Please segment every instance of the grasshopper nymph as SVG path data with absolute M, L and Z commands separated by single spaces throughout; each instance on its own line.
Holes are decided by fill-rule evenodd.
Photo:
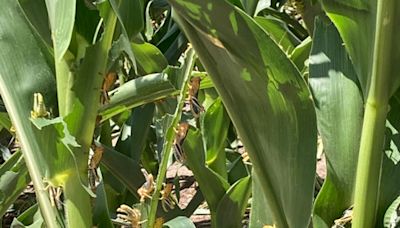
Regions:
M 177 161 L 184 162 L 185 160 L 185 156 L 182 147 L 184 140 L 185 139 L 189 128 L 189 124 L 187 122 L 183 122 L 179 124 L 178 129 L 175 130 L 176 133 L 175 138 L 173 143 L 174 151 L 175 152 L 174 155 Z
M 35 119 L 40 118 L 49 118 L 50 116 L 50 112 L 47 111 L 44 101 L 43 95 L 40 93 L 34 93 L 34 98 L 33 109 L 31 112 L 31 118 Z
M 171 194 L 173 189 L 173 184 L 171 183 L 166 183 L 168 184 L 164 184 L 164 188 L 161 192 L 161 197 L 160 199 L 162 203 L 162 207 L 165 212 L 168 212 L 169 209 L 174 209 L 174 208 L 177 203 L 177 199 Z
M 188 96 L 188 100 L 190 107 L 190 109 L 192 113 L 195 118 L 198 118 L 200 114 L 200 112 L 204 112 L 204 107 L 199 103 L 198 98 L 198 94 L 200 87 L 200 81 L 201 81 L 200 77 L 195 77 L 190 80 Z
M 108 94 L 108 91 L 112 88 L 115 83 L 117 79 L 117 74 L 114 72 L 109 72 L 104 78 L 101 91 L 101 104 L 104 104 L 109 103 L 110 98 Z
M 145 200 L 145 198 L 151 198 L 151 195 L 155 188 L 154 179 L 153 175 L 152 174 L 148 174 L 146 170 L 145 169 L 141 169 L 141 170 L 145 177 L 146 181 L 137 191 L 140 197 L 140 201 L 142 204 Z

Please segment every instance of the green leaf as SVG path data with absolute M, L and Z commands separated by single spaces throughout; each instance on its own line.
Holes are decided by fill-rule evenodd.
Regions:
M 31 207 L 25 211 L 19 216 L 12 221 L 11 227 L 20 228 L 26 228 L 24 227 L 33 228 L 38 228 L 43 227 L 43 219 L 40 213 L 39 206 L 36 204 Z
M 188 218 L 183 216 L 179 216 L 163 224 L 163 227 L 178 228 L 195 228 L 195 226 L 192 221 Z
M 300 42 L 300 40 L 291 32 L 286 23 L 276 18 L 270 17 L 255 17 L 254 19 L 271 37 L 282 49 L 285 53 L 291 53 L 294 49 Z
M 20 194 L 26 187 L 30 182 L 30 177 L 26 166 L 22 156 L 21 151 L 18 151 L 12 155 L 6 162 L 1 165 L 0 170 L 0 216 L 3 216 L 9 208 L 14 202 Z
M 40 91 L 44 96 L 47 107 L 54 107 L 57 96 L 55 90 L 55 83 L 53 74 L 47 63 L 41 48 L 24 16 L 22 11 L 16 1 L 5 1 L 0 9 L 0 37 L 2 37 L 0 44 L 0 48 L 2 52 L 0 56 L 0 93 L 9 113 L 11 119 L 16 129 L 26 163 L 35 188 L 40 190 L 45 188 L 42 178 L 44 175 L 43 169 L 40 165 L 42 147 L 37 143 L 34 127 L 29 119 L 32 106 L 33 94 Z M 43 216 L 48 226 L 57 226 L 56 217 L 56 213 L 52 207 L 46 191 L 37 191 L 37 197 L 42 210 Z
M 99 112 L 103 120 L 109 119 L 109 118 L 125 111 L 144 104 L 168 97 L 169 96 L 178 94 L 179 92 L 178 88 L 175 87 L 173 79 L 170 75 L 176 76 L 175 71 L 166 70 L 165 73 L 159 73 L 147 75 L 133 80 L 128 81 L 114 91 L 110 91 L 112 95 L 109 103 L 101 107 Z
M 109 214 L 108 206 L 109 206 L 107 201 L 106 194 L 104 186 L 104 182 L 102 181 L 97 187 L 96 191 L 96 195 L 95 204 L 93 211 L 93 224 L 94 226 L 103 227 L 107 227 L 112 228 L 114 227 L 111 221 L 110 212 Z
M 299 72 L 293 64 L 271 38 L 248 16 L 224 1 L 208 0 L 169 0 L 176 11 L 179 24 L 195 49 L 200 59 L 210 76 L 251 158 L 256 174 L 259 178 L 274 215 L 274 221 L 278 227 L 305 227 L 309 224 L 314 189 L 316 142 L 316 125 L 314 109 L 308 89 Z
M 298 44 L 290 55 L 290 58 L 300 71 L 304 70 L 307 67 L 306 62 L 308 59 L 310 54 L 312 43 L 312 41 L 310 37 L 302 41 L 299 45 Z
M 46 4 L 49 18 L 54 49 L 54 55 L 56 62 L 61 61 L 68 48 L 70 43 L 74 25 L 75 20 L 76 0 L 60 1 L 46 0 Z
M 249 16 L 253 17 L 255 13 L 256 7 L 257 9 L 257 5 L 259 1 L 260 0 L 240 0 L 243 6 L 245 11 Z
M 250 219 L 249 226 L 250 228 L 254 228 L 265 227 L 263 226 L 268 225 L 272 226 L 273 224 L 273 220 L 272 216 L 271 211 L 268 207 L 268 202 L 266 198 L 263 194 L 260 194 L 263 190 L 260 182 L 257 177 L 258 176 L 254 176 L 252 179 L 252 195 L 251 204 Z
M 138 162 L 133 160 L 125 155 L 116 151 L 109 147 L 103 145 L 104 149 L 105 149 L 103 155 L 102 160 L 102 164 L 120 181 L 124 184 L 131 193 L 137 196 L 137 191 L 142 185 L 145 181 L 144 177 L 140 169 L 141 168 Z M 125 169 L 129 166 L 130 173 Z
M 48 46 L 52 46 L 51 33 L 49 22 L 49 18 L 48 15 L 45 1 L 20 0 L 19 3 L 32 27 L 36 32 L 42 40 L 43 39 Z
M 314 205 L 313 220 L 315 227 L 330 227 L 334 224 L 334 220 L 340 218 L 345 210 L 353 204 L 354 185 L 358 155 L 359 142 L 361 133 L 363 114 L 363 100 L 357 77 L 350 59 L 348 56 L 339 34 L 332 23 L 327 18 L 316 20 L 315 33 L 313 40 L 313 45 L 310 57 L 309 81 L 314 99 L 316 108 L 319 131 L 322 138 L 327 161 L 327 177 Z
M 122 0 L 110 0 L 110 3 L 113 9 L 117 16 L 122 28 L 123 32 L 129 40 L 130 40 L 142 30 L 144 26 L 144 14 L 143 7 L 140 0 L 132 0 L 128 1 Z
M 139 163 L 141 155 L 145 148 L 151 124 L 153 119 L 153 115 L 155 107 L 154 104 L 148 104 L 141 107 L 138 107 L 134 109 L 131 115 L 124 125 L 123 125 L 119 139 L 114 149 L 126 155 Z
M 5 112 L 0 112 L 0 126 L 1 126 L 7 129 L 7 130 L 11 130 L 10 129 L 12 125 L 9 115 Z
M 243 215 L 247 206 L 248 200 L 251 194 L 251 182 L 252 180 L 250 176 L 243 178 L 238 181 L 229 188 L 225 196 L 221 200 L 218 206 L 217 213 L 217 223 L 216 221 L 218 227 L 242 227 L 242 221 Z
M 360 82 L 364 97 L 366 96 L 369 77 L 371 76 L 375 35 L 379 31 L 376 31 L 377 5 L 377 0 L 322 0 L 323 7 L 336 26 L 343 40 L 353 62 Z M 389 61 L 390 66 L 388 70 L 388 75 L 392 75 L 390 84 L 388 88 L 388 95 L 390 96 L 396 91 L 400 84 L 400 79 L 396 76 L 400 69 L 398 62 L 400 61 L 400 51 L 392 51 L 385 57 L 385 61 Z M 392 50 L 400 50 L 400 35 L 397 31 L 390 34 L 386 34 L 390 41 L 384 44 Z M 388 21 L 388 25 L 396 31 L 397 26 L 400 22 L 400 1 L 393 1 L 394 6 L 390 10 L 394 11 L 394 21 Z
M 224 178 L 227 179 L 225 148 L 227 135 L 230 123 L 230 119 L 223 106 L 221 99 L 217 99 L 207 110 L 205 114 L 202 118 L 201 125 L 202 137 L 206 147 L 206 163 L 208 167 L 217 173 Z
M 135 41 L 131 43 L 132 50 L 135 56 L 137 63 L 139 67 L 144 74 L 149 74 L 154 73 L 161 72 L 167 67 L 168 63 L 166 59 L 158 48 L 153 45 L 152 44 L 141 41 Z
M 219 202 L 225 194 L 226 190 L 230 187 L 226 180 L 206 166 L 205 161 L 205 151 L 203 147 L 202 137 L 199 131 L 189 131 L 184 142 L 183 146 L 183 150 L 186 156 L 186 162 L 188 166 L 192 171 L 207 202 L 209 206 L 212 213 L 217 211 L 218 206 Z

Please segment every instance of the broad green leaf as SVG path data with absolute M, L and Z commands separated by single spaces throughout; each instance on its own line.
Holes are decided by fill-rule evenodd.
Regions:
M 170 16 L 167 19 L 171 20 L 169 23 L 164 23 L 163 28 L 165 27 L 166 31 L 165 34 L 160 34 L 160 35 L 157 33 L 155 34 L 160 36 L 162 35 L 158 42 L 155 40 L 157 43 L 156 46 L 161 50 L 168 61 L 169 65 L 176 65 L 177 62 L 182 53 L 186 48 L 188 43 L 187 39 L 178 27 L 178 25 L 174 22 L 172 20 Z
M 3 216 L 9 208 L 14 202 L 17 198 L 30 182 L 30 177 L 26 166 L 22 156 L 21 151 L 18 151 L 12 155 L 6 162 L 1 165 L 0 170 L 0 216 Z
M 119 139 L 114 149 L 126 155 L 132 159 L 138 162 L 140 161 L 141 155 L 145 148 L 151 124 L 153 119 L 154 109 L 154 104 L 148 104 L 141 107 L 135 108 L 132 113 L 128 120 L 123 125 Z
M 37 140 L 41 147 L 40 153 L 42 157 L 41 164 L 44 171 L 43 182 L 50 187 L 61 187 L 63 192 L 66 218 L 69 219 L 65 222 L 72 226 L 77 227 L 90 226 L 91 220 L 90 196 L 95 197 L 94 193 L 87 185 L 87 157 L 82 154 L 81 145 L 78 144 L 75 138 L 69 131 L 66 121 L 62 117 L 58 117 L 54 119 L 36 118 L 31 119 L 32 123 L 38 128 L 35 131 Z M 69 115 L 65 119 L 75 119 L 73 115 Z M 79 207 L 74 206 L 79 202 Z
M 255 13 L 259 0 L 240 0 L 244 8 L 244 10 L 249 16 L 253 17 Z
M 237 181 L 242 178 L 247 176 L 250 173 L 248 169 L 244 163 L 241 154 L 237 153 L 237 151 L 233 151 L 225 150 L 226 154 L 227 161 L 228 181 L 231 185 Z
M 223 106 L 221 99 L 217 99 L 207 110 L 205 114 L 202 118 L 201 125 L 202 137 L 206 147 L 206 162 L 208 167 L 226 179 L 227 179 L 227 172 L 226 163 L 225 148 L 227 135 L 230 123 L 230 119 Z
M 51 30 L 51 35 L 53 43 L 54 51 L 54 55 L 56 62 L 61 61 L 70 44 L 72 34 L 75 20 L 76 0 L 61 1 L 57 0 L 46 0 L 46 4 L 48 13 Z
M 51 32 L 49 22 L 49 18 L 47 12 L 46 4 L 45 1 L 20 0 L 19 1 L 19 3 L 32 27 L 37 33 L 41 39 L 42 39 L 50 46 L 52 45 L 51 36 Z
M 110 0 L 110 4 L 117 16 L 122 28 L 123 32 L 129 40 L 130 40 L 142 30 L 144 26 L 144 12 L 142 4 L 140 0 L 132 0 L 128 1 L 122 0 Z
M 290 58 L 300 71 L 303 71 L 307 66 L 306 62 L 308 59 L 310 54 L 312 43 L 312 41 L 310 37 L 303 41 L 297 46 L 296 47 L 290 55 Z
M 310 36 L 308 32 L 300 22 L 286 13 L 279 10 L 268 7 L 267 7 L 258 12 L 258 16 L 271 17 L 271 16 L 280 20 L 286 23 L 289 28 L 291 28 L 292 33 L 296 35 L 300 40 L 303 40 Z
M 179 69 L 171 67 L 169 67 L 162 72 L 148 75 L 131 80 L 111 92 L 112 95 L 109 102 L 100 108 L 99 112 L 103 120 L 104 120 L 123 112 L 147 103 L 153 102 L 170 96 L 179 94 L 178 82 Z
M 300 44 L 300 40 L 291 32 L 286 23 L 276 18 L 270 17 L 255 17 L 254 19 L 271 37 L 282 49 L 285 53 L 291 53 L 294 49 L 296 46 Z
M 229 186 L 226 180 L 206 166 L 205 161 L 205 154 L 203 146 L 202 137 L 199 131 L 189 131 L 183 145 L 183 150 L 186 156 L 186 162 L 188 166 L 192 171 L 207 202 L 209 206 L 212 213 L 217 211 L 218 205 L 220 201 L 224 195 Z
M 371 75 L 375 35 L 379 31 L 376 31 L 377 4 L 378 0 L 322 0 L 323 7 L 336 26 L 343 40 L 355 67 L 359 80 L 361 84 L 361 88 L 365 98 L 367 95 L 369 79 Z M 398 62 L 400 61 L 400 42 L 398 42 L 400 35 L 398 32 L 384 35 L 391 38 L 384 44 L 391 50 L 397 50 L 389 52 L 385 58 L 390 64 L 388 71 L 388 75 L 393 75 L 388 83 L 388 96 L 391 96 L 400 85 L 400 80 L 397 74 L 400 70 Z M 397 31 L 397 27 L 400 22 L 400 1 L 388 1 L 393 3 L 393 7 L 394 17 L 393 21 L 386 21 L 393 31 Z
M 257 177 L 253 175 L 252 182 L 252 193 L 251 206 L 250 217 L 249 226 L 250 228 L 254 228 L 265 227 L 263 226 L 268 225 L 272 226 L 273 224 L 273 220 L 270 208 L 268 206 L 268 202 L 263 194 L 260 194 L 263 190 L 260 182 Z
M 339 34 L 332 23 L 327 18 L 316 20 L 315 34 L 313 40 L 313 45 L 309 61 L 310 65 L 309 72 L 310 70 L 309 81 L 316 108 L 319 131 L 322 138 L 327 161 L 327 177 L 323 186 L 315 202 L 313 216 L 314 227 L 330 227 L 334 224 L 334 220 L 340 218 L 345 210 L 353 204 L 354 185 L 359 144 L 363 115 L 363 100 L 357 77 L 350 59 L 348 56 Z
M 163 224 L 163 227 L 178 228 L 195 228 L 195 226 L 192 221 L 188 218 L 183 216 L 179 216 Z
M 42 179 L 44 175 L 43 169 L 40 165 L 42 147 L 37 143 L 34 127 L 29 119 L 32 107 L 33 95 L 36 92 L 41 92 L 45 98 L 46 105 L 52 107 L 56 100 L 55 85 L 54 77 L 51 70 L 48 66 L 40 47 L 32 31 L 16 1 L 5 1 L 0 9 L 0 37 L 2 37 L 0 44 L 0 48 L 2 52 L 0 56 L 0 93 L 16 130 L 22 149 L 25 161 L 34 185 L 36 189 L 45 189 Z M 48 225 L 57 226 L 55 211 L 51 207 L 50 201 L 45 191 L 37 191 L 37 196 L 41 209 L 41 211 Z
M 107 169 L 110 173 L 114 175 L 117 179 L 123 183 L 132 194 L 137 195 L 137 191 L 142 185 L 145 181 L 144 177 L 140 169 L 141 168 L 138 162 L 133 160 L 125 155 L 118 152 L 109 147 L 103 145 L 104 151 L 102 159 L 102 163 Z M 129 167 L 129 172 L 126 171 L 127 167 Z
M 274 221 L 278 227 L 306 227 L 310 219 L 315 171 L 316 133 L 315 113 L 308 89 L 299 72 L 285 54 L 268 35 L 248 16 L 224 1 L 208 0 L 169 0 L 176 11 L 179 24 L 195 49 L 200 59 L 210 76 L 251 158 L 256 174 L 259 178 L 274 215 Z
M 238 181 L 229 188 L 225 196 L 221 200 L 218 206 L 216 220 L 217 218 L 217 227 L 242 227 L 242 218 L 248 203 L 248 200 L 251 194 L 251 186 L 252 180 L 250 176 L 243 178 Z
M 38 143 L 40 143 L 42 148 L 41 155 L 42 157 L 41 164 L 45 174 L 44 177 L 49 182 L 56 187 L 61 186 L 65 184 L 66 179 L 58 177 L 60 174 L 66 172 L 70 169 L 78 169 L 78 165 L 73 150 L 80 147 L 73 136 L 69 132 L 66 124 L 62 118 L 59 117 L 54 119 L 47 119 L 43 118 L 31 119 L 32 123 L 38 128 L 34 130 L 37 136 Z M 74 177 L 78 179 L 83 177 Z
M 149 74 L 154 73 L 161 72 L 167 67 L 168 63 L 167 61 L 159 49 L 153 45 L 152 44 L 141 41 L 136 41 L 135 39 L 135 41 L 131 43 L 132 50 L 135 56 L 139 69 L 140 70 L 145 74 Z

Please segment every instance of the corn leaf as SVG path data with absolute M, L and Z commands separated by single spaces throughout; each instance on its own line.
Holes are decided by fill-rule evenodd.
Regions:
M 207 110 L 202 120 L 202 126 L 201 128 L 203 140 L 206 146 L 206 162 L 208 167 L 226 179 L 227 179 L 225 148 L 227 135 L 230 123 L 230 120 L 223 106 L 221 99 L 217 99 Z
M 60 1 L 46 0 L 47 11 L 48 13 L 52 36 L 54 51 L 54 55 L 56 62 L 61 61 L 68 48 L 70 43 L 74 25 L 75 20 L 76 0 L 64 1 Z
M 241 11 L 224 1 L 201 0 L 169 0 L 177 13 L 177 20 L 194 47 L 201 61 L 207 70 L 249 154 L 273 213 L 275 222 L 278 227 L 306 227 L 310 220 L 315 170 L 316 136 L 316 127 L 314 110 L 307 87 L 300 74 L 293 64 L 271 38 L 249 17 Z
M 6 162 L 1 165 L 0 170 L 0 216 L 3 216 L 9 208 L 14 202 L 23 190 L 24 190 L 31 180 L 26 166 L 22 156 L 21 151 L 18 151 L 12 155 Z
M 368 83 L 371 75 L 373 56 L 374 44 L 376 29 L 377 5 L 378 0 L 322 0 L 323 7 L 336 26 L 343 40 L 356 69 L 364 96 L 366 97 Z M 387 89 L 389 97 L 396 91 L 400 84 L 400 78 L 396 76 L 400 69 L 398 63 L 400 60 L 400 42 L 398 42 L 400 35 L 397 31 L 390 34 L 385 35 L 390 37 L 391 41 L 384 44 L 392 50 L 397 50 L 389 53 L 385 58 L 392 63 L 388 71 L 388 75 L 393 75 Z M 394 6 L 392 9 L 395 15 L 394 20 L 389 22 L 391 27 L 396 28 L 400 22 L 400 1 L 394 1 Z
M 195 228 L 195 226 L 192 221 L 188 218 L 183 216 L 179 216 L 163 224 L 163 227 L 180 228 Z
M 315 202 L 313 219 L 315 227 L 332 227 L 334 220 L 340 218 L 345 210 L 353 204 L 354 185 L 359 144 L 363 115 L 363 100 L 356 74 L 350 59 L 345 49 L 342 45 L 342 41 L 339 34 L 332 23 L 327 18 L 316 20 L 315 33 L 313 40 L 313 45 L 310 57 L 310 70 L 309 80 L 316 107 L 319 131 L 322 138 L 327 161 L 327 178 Z
M 36 189 L 44 189 L 44 184 L 41 179 L 44 175 L 44 171 L 40 164 L 42 158 L 40 154 L 42 150 L 36 139 L 35 128 L 29 119 L 32 108 L 33 94 L 40 91 L 43 94 L 48 105 L 54 107 L 49 104 L 55 104 L 56 98 L 54 77 L 51 70 L 48 66 L 43 54 L 41 48 L 33 34 L 30 26 L 27 22 L 21 9 L 16 1 L 5 1 L 0 9 L 0 37 L 2 37 L 2 42 L 0 42 L 0 48 L 3 52 L 0 56 L 0 92 L 17 132 L 25 160 L 34 185 Z M 56 214 L 45 191 L 38 191 L 37 196 L 43 216 L 48 226 L 57 226 L 56 218 Z
M 183 145 L 183 150 L 186 156 L 186 162 L 188 166 L 192 171 L 209 206 L 211 211 L 214 212 L 216 211 L 220 200 L 225 195 L 225 191 L 229 188 L 229 185 L 225 179 L 212 170 L 206 166 L 205 161 L 205 153 L 202 140 L 202 137 L 199 131 L 189 131 Z
M 251 184 L 252 180 L 250 176 L 243 178 L 238 181 L 230 187 L 225 195 L 221 200 L 218 206 L 217 213 L 217 227 L 242 227 L 241 221 L 244 213 L 247 206 L 248 200 L 251 194 Z

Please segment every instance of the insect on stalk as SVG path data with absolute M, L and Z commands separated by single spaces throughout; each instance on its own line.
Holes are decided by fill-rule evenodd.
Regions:
M 189 124 L 186 122 L 181 122 L 175 130 L 176 133 L 175 138 L 173 142 L 174 151 L 174 155 L 176 160 L 181 162 L 183 164 L 186 159 L 182 146 L 185 139 L 189 128 Z
M 199 117 L 201 112 L 204 112 L 204 107 L 199 103 L 198 98 L 198 93 L 200 88 L 200 84 L 201 78 L 199 77 L 195 77 L 190 80 L 188 95 L 188 100 L 191 112 L 194 117 L 197 118 Z
M 173 184 L 171 183 L 166 183 L 168 184 L 164 184 L 164 188 L 161 192 L 161 197 L 160 199 L 162 203 L 162 207 L 165 212 L 167 212 L 171 209 L 175 209 L 174 208 L 177 203 L 177 199 L 171 194 L 173 189 Z
M 95 190 L 96 186 L 96 182 L 100 181 L 99 180 L 99 176 L 97 172 L 97 168 L 98 168 L 104 152 L 104 147 L 93 144 L 92 147 L 93 154 L 90 159 L 89 162 L 89 180 L 90 186 L 92 190 Z
M 112 87 L 115 83 L 117 79 L 117 74 L 114 72 L 109 72 L 104 78 L 101 90 L 101 104 L 105 104 L 109 103 L 110 98 L 108 94 L 108 92 Z

